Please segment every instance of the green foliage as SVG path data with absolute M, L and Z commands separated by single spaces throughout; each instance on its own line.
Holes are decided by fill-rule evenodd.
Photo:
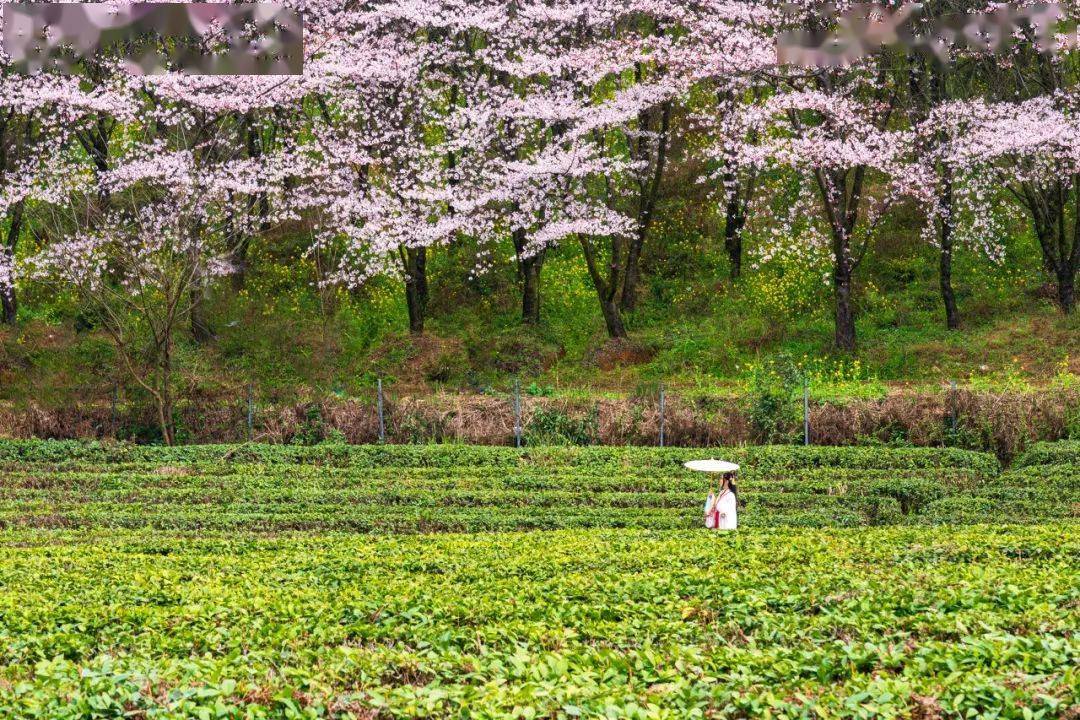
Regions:
M 321 409 L 316 405 L 311 405 L 306 409 L 304 419 L 293 438 L 293 445 L 308 446 L 319 445 L 327 437 L 327 426 L 322 416 Z
M 307 409 L 304 420 L 293 437 L 292 444 L 303 446 L 341 446 L 346 444 L 345 434 L 340 430 L 330 426 L 326 423 L 318 406 L 312 406 Z
M 527 395 L 535 397 L 551 397 L 554 393 L 553 387 L 546 385 L 539 385 L 537 382 L 533 382 L 523 390 Z
M 1021 468 L 1038 465 L 1080 465 L 1080 441 L 1066 441 L 1052 443 L 1044 442 L 1035 444 L 1018 458 L 1014 463 L 1014 467 Z
M 1006 262 L 1001 267 L 966 251 L 957 254 L 955 276 L 963 325 L 958 333 L 943 329 L 933 247 L 898 241 L 907 230 L 901 226 L 868 256 L 857 283 L 859 349 L 854 357 L 833 357 L 830 290 L 817 266 L 805 268 L 779 257 L 755 269 L 749 257 L 741 280 L 730 283 L 716 222 L 695 203 L 672 197 L 668 216 L 659 215 L 644 261 L 644 291 L 639 309 L 625 318 L 634 342 L 652 351 L 639 362 L 610 372 L 595 362 L 606 340 L 595 297 L 577 249 L 571 245 L 549 251 L 543 270 L 542 325 L 523 329 L 513 262 L 499 260 L 483 278 L 469 278 L 473 253 L 434 253 L 430 261 L 432 304 L 427 330 L 447 351 L 430 355 L 410 353 L 405 343 L 406 311 L 399 280 L 381 277 L 357 292 L 321 290 L 312 283 L 317 273 L 312 259 L 296 257 L 290 241 L 254 247 L 246 289 L 234 294 L 225 286 L 216 289 L 207 310 L 217 339 L 200 347 L 183 338 L 181 383 L 223 390 L 251 382 L 275 397 L 303 402 L 333 387 L 351 394 L 367 394 L 374 378 L 397 379 L 417 392 L 438 387 L 476 390 L 505 386 L 510 374 L 560 393 L 600 394 L 663 380 L 670 389 L 717 394 L 744 391 L 749 379 L 745 367 L 785 357 L 797 359 L 812 376 L 811 390 L 818 399 L 879 396 L 887 383 L 902 382 L 935 393 L 949 378 L 987 389 L 1022 388 L 1076 377 L 1075 361 L 1061 370 L 1062 358 L 1080 357 L 1078 320 L 1062 317 L 1041 294 L 1038 249 L 1025 233 L 1006 238 Z M 0 399 L 57 406 L 89 401 L 107 402 L 118 370 L 107 340 L 93 328 L 76 333 L 77 307 L 27 287 L 22 305 L 25 321 L 17 330 L 0 329 Z M 769 228 L 750 228 L 746 250 L 753 256 Z M 847 364 L 839 380 L 829 371 Z
M 788 358 L 783 356 L 775 360 L 752 366 L 749 389 L 748 416 L 759 438 L 765 443 L 790 442 L 795 439 L 799 404 L 797 400 L 804 381 L 803 372 Z
M 571 417 L 557 408 L 546 409 L 542 406 L 537 406 L 525 430 L 526 442 L 531 445 L 577 445 L 582 446 L 599 444 L 599 408 L 595 405 L 586 417 L 580 418 Z
M 664 472 L 676 469 L 689 457 L 716 452 L 750 470 L 775 472 L 821 468 L 873 470 L 912 470 L 956 467 L 990 477 L 1000 472 L 1000 463 L 992 454 L 951 448 L 903 448 L 803 446 L 753 446 L 707 450 L 683 448 L 628 447 L 538 447 L 519 450 L 506 447 L 454 445 L 346 445 L 331 447 L 302 447 L 264 444 L 155 447 L 118 443 L 42 440 L 0 440 L 0 463 L 44 464 L 79 463 L 170 463 L 231 462 L 266 464 L 308 464 L 365 468 L 401 468 L 424 467 L 450 469 L 460 466 L 504 469 L 533 464 L 539 467 L 564 466 L 575 471 L 588 470 L 619 472 L 631 468 Z
M 1080 541 L 1076 526 L 1029 528 L 818 530 L 787 529 L 728 535 L 698 531 L 566 531 L 551 533 L 370 538 L 336 534 L 265 536 L 112 531 L 100 534 L 0 532 L 0 632 L 10 640 L 0 648 L 0 716 L 24 719 L 72 720 L 95 717 L 232 718 L 401 717 L 570 718 L 929 717 L 1067 718 L 1078 702 L 1080 598 L 1076 587 Z

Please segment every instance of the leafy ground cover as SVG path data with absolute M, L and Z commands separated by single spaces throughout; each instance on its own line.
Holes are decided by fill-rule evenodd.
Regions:
M 336 534 L 234 535 L 116 531 L 0 532 L 0 714 L 9 718 L 180 717 L 563 717 L 802 717 L 1075 717 L 1080 701 L 1080 586 L 1080 531 L 1066 527 L 967 528 L 779 529 L 724 535 L 695 531 L 588 530 L 468 535 L 372 536 Z

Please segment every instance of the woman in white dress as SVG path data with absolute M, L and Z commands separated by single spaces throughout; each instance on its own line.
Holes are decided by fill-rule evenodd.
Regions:
M 718 493 L 710 492 L 705 505 L 705 522 L 707 528 L 721 530 L 733 530 L 737 528 L 737 489 L 730 476 L 725 474 Z
M 716 509 L 718 514 L 717 529 L 722 530 L 733 530 L 737 528 L 737 489 L 729 475 L 725 475 L 720 491 L 716 499 Z

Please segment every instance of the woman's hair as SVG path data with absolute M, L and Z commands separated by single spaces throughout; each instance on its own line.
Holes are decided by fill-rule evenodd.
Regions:
M 733 476 L 725 476 L 725 480 L 727 484 L 728 488 L 733 495 L 737 506 L 739 501 L 737 487 Z

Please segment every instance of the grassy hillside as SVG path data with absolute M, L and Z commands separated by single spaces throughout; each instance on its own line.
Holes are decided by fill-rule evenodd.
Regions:
M 935 391 L 951 380 L 982 387 L 1021 388 L 1080 376 L 1080 319 L 1064 317 L 1053 307 L 1031 240 L 1021 235 L 1011 240 L 1005 263 L 996 265 L 968 250 L 957 255 L 956 282 L 963 323 L 960 332 L 945 331 L 937 290 L 935 249 L 898 240 L 911 232 L 901 227 L 880 242 L 859 272 L 859 348 L 854 356 L 833 354 L 830 290 L 824 279 L 827 267 L 806 258 L 780 258 L 754 267 L 752 236 L 744 277 L 732 283 L 714 226 L 672 201 L 644 260 L 645 279 L 641 307 L 628 317 L 629 342 L 608 343 L 596 299 L 578 253 L 571 246 L 552 253 L 543 270 L 542 324 L 536 328 L 521 327 L 513 266 L 506 255 L 494 254 L 487 272 L 475 278 L 468 273 L 477 258 L 465 248 L 437 252 L 430 261 L 431 315 L 425 337 L 409 336 L 400 281 L 383 278 L 356 292 L 314 290 L 312 262 L 295 258 L 288 246 L 256 247 L 248 287 L 235 295 L 225 284 L 215 290 L 209 315 L 217 338 L 200 347 L 187 340 L 180 349 L 177 392 L 190 398 L 256 383 L 261 397 L 272 399 L 369 393 L 376 376 L 401 392 L 426 393 L 438 388 L 471 391 L 508 387 L 516 376 L 535 392 L 552 395 L 632 394 L 659 383 L 703 393 L 722 393 L 750 386 L 760 369 L 778 366 L 807 372 L 818 392 L 842 396 L 879 395 L 887 385 Z M 109 398 L 118 379 L 130 389 L 109 342 L 71 300 L 27 287 L 18 327 L 0 329 L 0 400 L 61 405 L 89 397 Z

